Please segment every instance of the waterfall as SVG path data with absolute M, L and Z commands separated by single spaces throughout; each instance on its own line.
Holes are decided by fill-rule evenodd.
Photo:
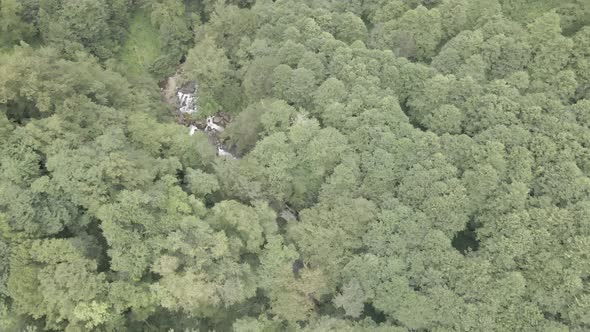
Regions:
M 204 129 L 206 130 L 210 130 L 219 132 L 223 132 L 224 130 L 224 128 L 214 123 L 214 117 L 210 116 L 211 117 L 208 117 L 206 121 L 207 125 L 208 126 Z
M 229 152 L 225 150 L 220 146 L 218 146 L 217 149 L 217 155 L 221 157 L 229 157 L 233 159 L 237 159 L 234 155 Z
M 219 157 L 237 159 L 231 152 L 227 151 L 216 135 L 224 131 L 224 126 L 231 120 L 231 116 L 224 112 L 219 112 L 217 115 L 206 117 L 206 122 L 204 123 L 190 119 L 188 123 L 183 121 L 179 122 L 186 125 L 190 123 L 189 127 L 189 135 L 193 136 L 196 132 L 201 130 L 207 134 L 211 143 L 217 147 L 217 154 Z M 191 89 L 186 87 L 177 90 L 176 92 L 178 112 L 176 114 L 180 116 L 180 120 L 185 118 L 181 114 L 192 114 L 197 112 L 197 104 L 196 87 Z
M 177 93 L 177 95 L 179 103 L 179 109 L 180 113 L 192 114 L 196 112 L 197 112 L 196 101 L 196 97 L 192 94 L 194 93 L 185 93 L 180 90 Z

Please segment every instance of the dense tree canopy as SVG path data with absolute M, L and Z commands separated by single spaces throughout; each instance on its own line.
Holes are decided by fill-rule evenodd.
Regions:
M 590 1 L 473 0 L 216 0 L 0 0 L 0 331 L 492 331 L 589 331 L 590 321 Z M 192 135 L 184 125 L 214 116 L 231 118 L 224 131 L 214 138 L 200 130 Z M 195 114 L 174 117 L 176 89 L 195 86 Z M 215 139 L 236 158 L 216 152 Z

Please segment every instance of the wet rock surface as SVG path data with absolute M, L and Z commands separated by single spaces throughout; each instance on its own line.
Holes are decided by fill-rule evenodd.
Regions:
M 204 119 L 198 117 L 199 113 L 198 104 L 198 85 L 194 82 L 188 82 L 179 87 L 178 83 L 180 79 L 181 68 L 175 74 L 164 81 L 164 85 L 161 89 L 163 95 L 166 100 L 175 107 L 175 116 L 176 122 L 189 128 L 189 135 L 193 135 L 198 131 L 203 131 L 208 137 L 212 145 L 216 146 L 218 156 L 223 157 L 228 157 L 233 159 L 237 159 L 224 145 L 222 140 L 219 136 L 225 129 L 233 119 L 229 113 L 225 112 L 219 112 Z

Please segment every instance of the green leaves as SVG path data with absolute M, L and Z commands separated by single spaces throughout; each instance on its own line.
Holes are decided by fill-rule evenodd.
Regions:
M 198 169 L 196 170 L 188 168 L 185 178 L 188 184 L 191 193 L 195 194 L 198 197 L 204 197 L 205 195 L 213 193 L 219 189 L 219 184 L 215 176 L 211 174 L 205 173 Z
M 392 20 L 382 24 L 379 28 L 375 29 L 374 39 L 377 47 L 391 49 L 399 55 L 408 58 L 416 59 L 420 61 L 426 61 L 430 59 L 435 55 L 435 51 L 442 38 L 443 33 L 441 23 L 441 17 L 440 12 L 436 9 L 429 10 L 422 6 L 418 6 L 417 8 L 407 11 L 398 19 Z
M 223 110 L 233 115 L 224 132 L 210 138 L 203 131 L 191 135 L 175 122 L 152 77 L 128 70 L 112 58 L 127 33 L 129 1 L 0 0 L 0 95 L 0 330 L 45 329 L 49 330 L 164 331 L 202 330 L 271 331 L 588 331 L 588 288 L 590 237 L 590 141 L 588 39 L 582 2 L 555 5 L 547 1 L 428 0 L 390 1 L 211 1 L 149 0 L 136 10 L 122 59 L 129 65 L 129 45 L 147 48 L 136 53 L 147 57 L 139 69 L 160 76 L 177 70 L 181 77 L 177 87 L 196 84 L 200 118 Z M 214 141 L 238 157 L 218 158 Z M 23 38 L 36 45 L 9 48 Z M 187 62 L 176 68 L 185 52 Z M 151 29 L 136 33 L 147 22 Z
M 212 210 L 213 214 L 209 220 L 210 225 L 215 229 L 224 230 L 224 232 L 230 236 L 234 235 L 239 242 L 234 244 L 236 246 L 230 249 L 236 255 L 243 251 L 248 252 L 255 253 L 259 252 L 264 242 L 263 234 L 267 227 L 270 227 L 276 217 L 272 211 L 268 210 L 268 207 L 262 206 L 258 209 L 241 205 L 237 202 L 233 201 L 223 201 L 215 206 Z
M 222 89 L 229 73 L 230 65 L 223 49 L 219 48 L 216 44 L 214 39 L 210 36 L 206 36 L 201 40 L 188 52 L 185 76 L 190 80 L 194 80 L 198 85 L 197 87 L 199 96 L 203 98 L 209 96 L 219 100 L 223 93 Z
M 353 280 L 353 281 L 343 287 L 342 293 L 338 295 L 334 298 L 333 302 L 335 306 L 343 308 L 348 316 L 355 318 L 359 317 L 363 311 L 364 302 L 363 304 L 364 294 L 357 280 Z
M 293 246 L 288 246 L 284 245 L 280 237 L 270 237 L 261 257 L 260 283 L 270 299 L 272 312 L 282 318 L 290 322 L 294 322 L 307 319 L 312 315 L 315 304 L 314 301 L 318 299 L 327 291 L 326 287 L 327 281 L 325 275 L 317 269 L 313 269 L 305 266 L 298 272 L 299 276 L 297 279 L 293 272 L 293 263 L 299 256 Z
M 11 294 L 16 301 L 15 306 L 19 312 L 31 314 L 35 318 L 45 317 L 48 329 L 63 328 L 68 325 L 97 326 L 104 323 L 110 306 L 103 302 L 107 287 L 104 273 L 97 273 L 97 262 L 84 256 L 85 249 L 83 239 L 75 239 L 67 240 L 56 239 L 52 240 L 38 240 L 27 243 L 16 249 L 11 261 L 11 276 L 8 283 Z M 87 311 L 89 306 L 100 310 L 90 315 Z
M 1 0 L 0 5 L 0 29 L 2 37 L 0 39 L 0 46 L 9 46 L 17 42 L 30 38 L 34 33 L 34 27 L 31 23 L 26 21 L 23 16 L 24 9 L 22 3 L 15 0 Z
M 293 225 L 289 230 L 289 236 L 296 240 L 306 258 L 313 264 L 329 275 L 335 277 L 340 269 L 353 257 L 355 251 L 362 248 L 362 237 L 368 226 L 375 218 L 375 208 L 374 204 L 362 198 L 356 199 L 343 199 L 339 201 L 319 204 L 310 209 L 302 210 L 301 215 L 301 221 Z
M 85 49 L 102 59 L 106 59 L 112 56 L 117 50 L 117 44 L 122 36 L 120 23 L 126 23 L 119 21 L 119 25 L 110 23 L 117 20 L 119 15 L 124 15 L 127 10 L 127 6 L 113 5 L 113 1 L 109 0 L 89 1 L 84 0 L 76 2 L 64 1 L 55 1 L 51 3 L 42 3 L 39 12 L 39 32 L 45 41 L 57 47 L 71 58 L 78 51 Z

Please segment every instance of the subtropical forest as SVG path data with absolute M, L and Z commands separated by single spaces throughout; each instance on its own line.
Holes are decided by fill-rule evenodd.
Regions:
M 220 331 L 252 332 L 265 331 L 378 331 L 387 332 L 513 331 L 590 332 L 590 0 L 0 0 L 0 331 L 160 331 L 171 332 Z

